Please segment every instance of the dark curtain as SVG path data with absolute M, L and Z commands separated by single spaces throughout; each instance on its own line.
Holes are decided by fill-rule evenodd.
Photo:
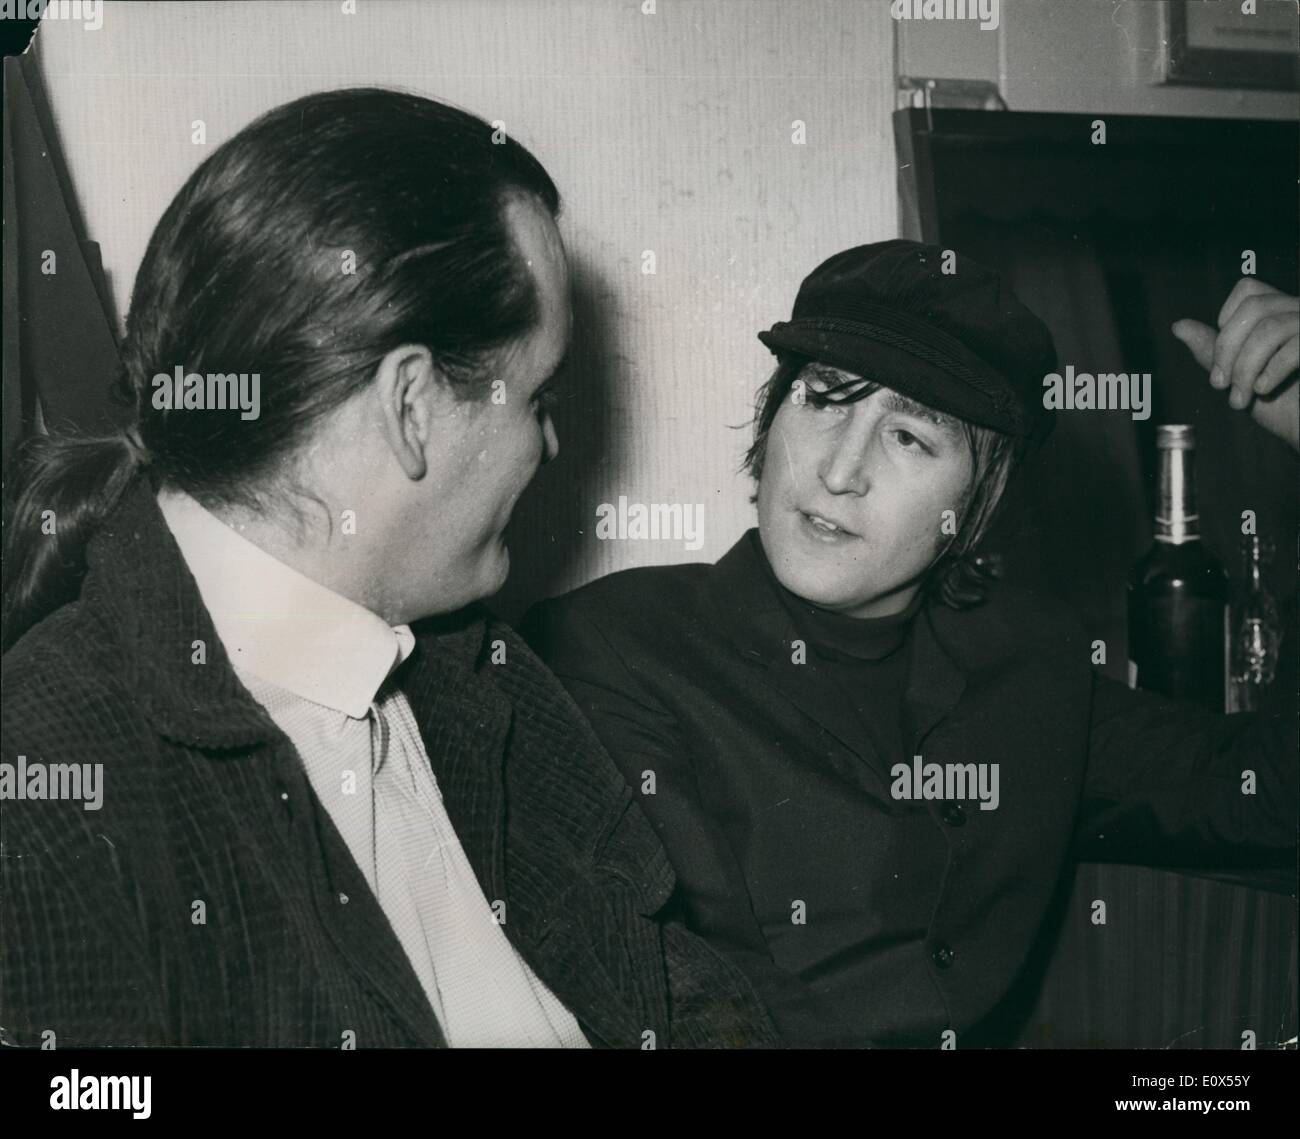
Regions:
M 97 244 L 85 240 L 64 166 L 60 158 L 31 53 L 4 59 L 3 156 L 3 411 L 3 456 L 6 468 L 15 443 L 42 425 L 51 430 L 109 431 L 122 422 L 123 412 L 109 397 L 120 366 L 112 313 Z

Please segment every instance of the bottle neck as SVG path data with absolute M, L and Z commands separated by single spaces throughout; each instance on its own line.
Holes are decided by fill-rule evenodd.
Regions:
M 1250 593 L 1260 593 L 1264 590 L 1263 578 L 1263 564 L 1267 555 L 1259 543 L 1251 540 L 1245 540 L 1242 547 L 1243 579 Z
M 1160 450 L 1159 491 L 1155 521 L 1155 540 L 1166 544 L 1177 545 L 1200 540 L 1200 535 L 1195 492 L 1193 450 L 1186 448 L 1170 448 Z

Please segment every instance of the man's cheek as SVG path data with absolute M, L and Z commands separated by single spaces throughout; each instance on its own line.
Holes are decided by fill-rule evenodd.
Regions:
M 882 525 L 868 528 L 865 537 L 867 559 L 885 573 L 910 571 L 916 564 L 928 561 L 934 554 L 934 528 L 926 526 L 917 519 L 902 526 Z

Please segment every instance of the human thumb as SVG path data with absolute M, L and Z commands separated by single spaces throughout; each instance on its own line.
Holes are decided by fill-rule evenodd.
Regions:
M 1187 346 L 1199 364 L 1208 371 L 1213 363 L 1216 331 L 1208 325 L 1192 319 L 1182 319 L 1174 323 L 1171 327 L 1172 334 Z

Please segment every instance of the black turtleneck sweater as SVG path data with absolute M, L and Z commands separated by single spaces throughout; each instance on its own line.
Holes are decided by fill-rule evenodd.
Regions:
M 770 582 L 811 651 L 827 662 L 846 702 L 855 710 L 865 737 L 885 771 L 898 762 L 907 762 L 901 732 L 901 709 L 907 677 L 907 644 L 914 617 L 922 606 L 923 596 L 919 591 L 906 608 L 897 614 L 876 618 L 858 618 L 819 608 L 781 586 L 764 554 L 761 560 Z

